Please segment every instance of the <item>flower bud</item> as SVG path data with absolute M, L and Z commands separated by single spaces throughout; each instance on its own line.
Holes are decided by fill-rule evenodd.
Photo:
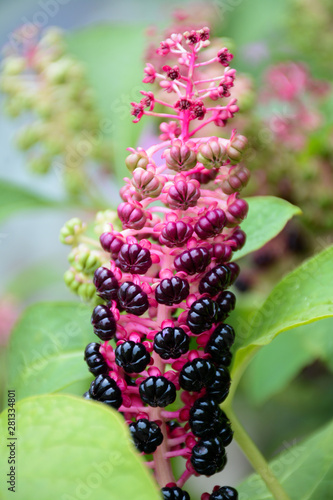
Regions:
M 72 218 L 63 226 L 60 232 L 60 239 L 61 243 L 65 244 L 72 245 L 76 244 L 78 240 L 78 236 L 83 233 L 86 229 L 86 225 L 78 218 Z
M 170 149 L 167 149 L 164 154 L 165 159 L 167 167 L 178 172 L 185 171 L 189 170 L 195 167 L 197 163 L 197 158 L 196 154 L 192 148 L 191 150 L 192 143 L 184 144 L 179 140 L 175 140 Z
M 230 160 L 235 163 L 238 163 L 241 159 L 245 150 L 246 149 L 248 144 L 248 140 L 244 136 L 240 135 L 236 135 L 230 142 L 227 147 L 227 154 Z
M 87 274 L 93 274 L 97 268 L 101 265 L 101 261 L 99 255 L 94 251 L 89 250 L 85 247 L 80 246 L 73 249 L 69 255 L 68 258 L 69 261 L 75 269 L 79 272 L 83 272 Z
M 140 207 L 134 205 L 130 203 L 122 202 L 118 207 L 118 215 L 123 225 L 123 229 L 138 229 L 136 230 L 142 229 L 145 225 L 147 219 L 144 210 Z
M 250 176 L 250 171 L 246 167 L 242 166 L 238 166 L 232 170 L 227 178 L 223 180 L 222 185 L 222 190 L 225 194 L 230 195 L 236 192 L 240 192 L 247 184 Z
M 129 171 L 133 172 L 136 168 L 140 168 L 145 169 L 149 163 L 149 159 L 144 151 L 139 151 L 141 152 L 136 152 L 129 155 L 127 157 L 125 160 L 125 163 Z
M 170 186 L 167 196 L 167 203 L 171 209 L 177 209 L 186 210 L 190 207 L 194 207 L 200 197 L 200 185 L 198 181 L 194 180 L 179 180 Z
M 136 168 L 133 173 L 132 183 L 137 192 L 138 192 L 144 197 L 151 197 L 153 198 L 158 197 L 162 190 L 163 184 L 160 176 L 156 175 L 153 171 L 149 170 L 145 170 L 142 168 Z
M 219 168 L 227 158 L 227 152 L 226 148 L 221 140 L 217 138 L 211 138 L 207 143 L 200 145 L 197 158 L 200 163 L 201 163 L 208 169 Z
M 82 283 L 79 288 L 78 290 L 78 294 L 81 298 L 83 301 L 87 302 L 91 301 L 94 297 L 96 292 L 95 286 L 91 283 Z
M 248 204 L 245 200 L 241 199 L 235 199 L 229 206 L 226 212 L 227 222 L 227 227 L 232 227 L 236 226 L 242 222 L 246 217 L 248 212 Z

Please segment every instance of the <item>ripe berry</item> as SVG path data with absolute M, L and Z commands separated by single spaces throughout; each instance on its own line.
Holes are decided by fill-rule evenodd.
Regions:
M 203 333 L 211 328 L 213 324 L 217 322 L 220 314 L 219 307 L 213 300 L 207 297 L 202 297 L 202 298 L 192 303 L 190 310 L 187 317 L 187 323 L 192 333 L 197 334 Z
M 209 500 L 238 500 L 238 494 L 237 490 L 232 487 L 228 486 L 224 486 L 215 490 L 215 487 L 213 493 L 209 496 Z
M 238 228 L 237 228 L 230 237 L 229 239 L 232 240 L 234 240 L 237 244 L 236 248 L 233 249 L 236 251 L 240 249 L 245 245 L 246 239 L 246 235 L 244 231 Z
M 150 356 L 146 349 L 144 345 L 140 343 L 136 343 L 132 341 L 126 341 L 116 347 L 115 354 L 116 358 L 115 360 L 117 364 L 123 368 L 125 372 L 130 373 L 139 373 L 144 371 L 150 360 Z
M 149 250 L 144 248 L 137 244 L 124 244 L 121 248 L 117 259 L 116 264 L 123 272 L 135 274 L 145 274 L 151 266 L 152 262 Z
M 117 257 L 119 252 L 124 243 L 122 239 L 118 237 L 113 235 L 113 233 L 109 232 L 104 232 L 100 237 L 100 242 L 103 249 L 107 252 L 111 253 L 111 256 L 114 261 Z
M 229 285 L 230 277 L 230 271 L 227 266 L 219 265 L 207 272 L 201 280 L 199 284 L 199 292 L 202 294 L 206 293 L 212 296 L 216 295 L 225 288 Z
M 226 316 L 235 308 L 236 298 L 234 294 L 232 292 L 228 291 L 222 291 L 224 292 L 220 293 L 216 299 L 216 302 L 219 306 L 221 312 L 224 317 L 228 317 Z
M 146 215 L 143 209 L 139 205 L 135 205 L 132 203 L 124 202 L 119 205 L 117 210 L 119 218 L 122 223 L 124 229 L 137 229 L 137 230 L 141 229 L 145 226 L 146 220 Z
M 152 376 L 147 378 L 140 384 L 139 388 L 140 396 L 143 402 L 153 407 L 164 407 L 174 402 L 176 398 L 176 389 L 174 384 L 162 376 L 154 377 L 156 376 Z
M 135 422 L 130 423 L 129 428 L 137 450 L 146 454 L 154 453 L 163 440 L 163 435 L 159 426 L 154 422 L 152 422 L 147 419 L 143 418 L 138 420 Z
M 200 192 L 199 183 L 194 180 L 179 180 L 169 187 L 167 198 L 167 203 L 171 209 L 177 209 L 186 210 L 190 207 L 194 207 L 200 197 Z
M 164 487 L 161 489 L 163 496 L 163 500 L 190 500 L 190 497 L 188 493 L 180 488 L 176 486 L 171 486 L 173 487 Z
M 162 231 L 159 237 L 159 241 L 161 245 L 165 245 L 170 248 L 177 247 L 182 247 L 186 243 L 193 233 L 193 229 L 191 225 L 186 223 L 182 221 L 178 221 L 174 222 L 168 222 Z
M 230 375 L 228 369 L 224 366 L 220 366 L 216 368 L 215 378 L 212 383 L 207 388 L 207 395 L 217 403 L 220 404 L 225 400 L 229 393 L 230 386 L 231 382 Z
M 227 266 L 229 269 L 231 274 L 230 275 L 230 285 L 232 285 L 236 280 L 239 275 L 240 271 L 240 269 L 237 263 L 233 262 L 231 262 L 227 264 Z
M 143 291 L 139 285 L 137 285 L 132 282 L 124 282 L 120 287 L 118 291 L 118 296 L 119 306 L 127 312 L 133 314 L 137 316 L 144 314 L 147 310 L 149 306 L 147 294 Z
M 155 297 L 158 303 L 163 304 L 170 306 L 174 304 L 178 304 L 187 298 L 189 294 L 189 284 L 187 280 L 175 276 L 169 279 L 164 279 L 160 282 L 156 288 L 155 293 Z
M 226 215 L 222 209 L 217 208 L 208 212 L 203 216 L 199 219 L 195 225 L 195 231 L 199 238 L 206 239 L 221 233 L 221 232 L 225 226 L 226 220 Z
M 109 301 L 116 300 L 119 287 L 118 282 L 111 270 L 104 267 L 99 267 L 95 272 L 93 282 L 97 290 L 97 294 L 103 299 Z
M 116 322 L 114 318 L 113 314 L 110 309 L 106 306 L 102 305 L 99 305 L 94 308 L 92 315 L 91 322 L 93 324 L 94 332 L 101 340 L 106 341 L 111 339 L 115 335 L 116 331 Z
M 114 380 L 108 376 L 100 374 L 96 378 L 91 384 L 88 392 L 91 399 L 97 400 L 109 405 L 117 409 L 121 406 L 122 400 L 121 391 Z
M 212 384 L 215 376 L 215 367 L 211 361 L 206 359 L 201 358 L 197 358 L 192 361 L 187 362 L 183 367 L 180 373 L 179 380 L 180 386 L 185 390 L 198 392 L 202 389 Z
M 182 271 L 190 275 L 203 272 L 210 263 L 211 259 L 209 251 L 203 247 L 199 247 L 198 248 L 194 248 L 185 251 L 175 258 L 174 264 L 177 271 Z
M 100 352 L 100 343 L 91 343 L 87 345 L 84 354 L 84 359 L 88 366 L 91 373 L 96 376 L 100 374 L 107 373 L 108 371 L 108 366 L 103 356 Z
M 189 423 L 194 436 L 202 438 L 209 438 L 219 436 L 225 427 L 226 417 L 224 413 L 213 399 L 206 397 L 197 399 L 190 411 L 190 416 Z
M 225 467 L 227 460 L 224 448 L 222 442 L 218 437 L 207 439 L 202 439 L 193 447 L 192 451 L 191 462 L 196 472 L 203 475 L 210 476 L 221 471 Z
M 154 351 L 163 359 L 178 359 L 181 355 L 186 353 L 189 349 L 190 338 L 184 331 L 182 328 L 178 328 L 166 327 L 161 331 L 156 334 L 154 338 Z
M 217 262 L 227 262 L 231 259 L 232 255 L 232 250 L 230 246 L 226 244 L 222 243 L 217 243 L 213 245 L 212 252 L 212 257 L 216 259 Z

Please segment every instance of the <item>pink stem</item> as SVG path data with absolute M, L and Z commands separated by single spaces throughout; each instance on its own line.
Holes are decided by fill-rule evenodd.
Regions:
M 191 472 L 188 470 L 186 468 L 184 472 L 177 482 L 177 486 L 180 488 L 182 488 L 185 483 L 193 474 L 193 472 Z
M 191 453 L 191 450 L 189 448 L 185 448 L 178 450 L 170 451 L 164 454 L 165 458 L 171 458 L 179 456 L 187 455 Z

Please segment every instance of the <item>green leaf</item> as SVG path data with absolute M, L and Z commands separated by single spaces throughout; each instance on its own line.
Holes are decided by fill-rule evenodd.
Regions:
M 281 332 L 328 317 L 333 316 L 333 245 L 312 258 L 306 261 L 299 267 L 287 275 L 272 291 L 263 304 L 248 323 L 244 322 L 242 330 L 238 334 L 238 347 L 242 348 L 252 345 L 264 345 L 269 343 Z
M 242 249 L 235 254 L 235 258 L 238 259 L 260 248 L 266 243 L 276 236 L 284 227 L 289 220 L 295 215 L 299 215 L 302 213 L 299 208 L 282 199 L 271 196 L 260 196 L 256 197 L 251 197 L 246 199 L 249 205 L 249 212 L 248 216 L 242 224 L 242 228 L 245 232 L 247 236 L 246 244 Z
M 0 182 L 0 221 L 19 211 L 39 208 L 44 207 L 49 207 L 54 206 L 56 202 L 48 200 L 33 192 L 24 188 L 6 181 L 2 180 Z
M 91 377 L 83 360 L 83 354 L 85 346 L 94 339 L 90 321 L 91 311 L 88 306 L 78 303 L 42 303 L 33 305 L 26 310 L 14 329 L 10 340 L 8 385 L 15 388 L 18 400 L 28 396 L 58 391 L 68 387 L 75 382 L 85 381 L 88 388 Z
M 124 162 L 125 158 L 129 154 L 125 149 L 129 147 L 136 147 L 138 138 L 142 128 L 142 124 L 133 124 L 132 119 L 130 102 L 140 100 L 140 91 L 144 87 L 142 83 L 144 64 L 143 58 L 145 42 L 144 27 L 136 25 L 116 25 L 105 25 L 90 27 L 68 35 L 69 50 L 84 63 L 87 69 L 87 76 L 95 92 L 101 115 L 107 122 L 101 121 L 100 125 L 101 135 L 107 139 L 111 134 L 114 156 L 115 173 L 120 181 L 124 176 L 129 174 Z
M 126 500 L 159 500 L 160 496 L 157 487 L 141 458 L 135 451 L 129 437 L 128 430 L 121 415 L 102 404 L 88 401 L 67 395 L 50 395 L 28 398 L 17 403 L 16 410 L 17 445 L 16 488 L 15 494 L 7 489 L 8 485 L 3 479 L 0 487 L 1 497 L 5 500 L 15 497 L 16 500 L 75 500 L 79 499 L 99 500 L 103 499 Z M 3 411 L 0 418 L 1 438 L 1 449 L 6 450 L 8 432 L 7 427 L 7 411 Z M 6 453 L 1 453 L 1 475 L 4 479 L 9 470 Z
M 302 443 L 295 446 L 291 446 L 292 443 L 283 443 L 287 449 L 274 460 L 270 464 L 273 471 L 289 495 L 291 500 L 327 500 L 331 498 L 333 477 L 333 422 L 332 422 Z M 243 500 L 273 500 L 272 495 L 268 491 L 264 483 L 258 475 L 253 474 L 238 487 L 239 495 Z

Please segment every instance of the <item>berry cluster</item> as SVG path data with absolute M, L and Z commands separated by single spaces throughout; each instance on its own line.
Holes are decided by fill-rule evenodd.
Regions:
M 227 461 L 225 448 L 230 444 L 233 434 L 228 418 L 220 406 L 228 395 L 230 384 L 231 347 L 235 337 L 234 329 L 225 321 L 235 306 L 235 295 L 228 290 L 239 274 L 239 266 L 231 261 L 233 253 L 245 244 L 245 233 L 238 227 L 247 214 L 247 203 L 239 197 L 239 191 L 248 179 L 248 170 L 237 165 L 247 140 L 233 131 L 230 139 L 211 137 L 194 137 L 199 130 L 213 121 L 223 127 L 238 109 L 233 99 L 224 106 L 210 107 L 210 101 L 225 97 L 219 87 L 233 84 L 234 72 L 227 66 L 232 57 L 227 49 L 220 50 L 214 58 L 203 63 L 197 61 L 199 51 L 209 45 L 209 29 L 173 35 L 161 44 L 158 52 L 163 58 L 177 56 L 178 65 L 165 65 L 163 75 L 156 72 L 152 65 L 147 65 L 145 81 L 151 83 L 158 78 L 163 89 L 175 96 L 174 106 L 155 99 L 153 92 L 143 92 L 141 103 L 133 103 L 134 122 L 146 115 L 155 115 L 172 120 L 162 124 L 163 141 L 145 150 L 132 150 L 126 161 L 132 176 L 121 191 L 122 201 L 117 210 L 124 230 L 118 231 L 112 227 L 100 237 L 101 247 L 109 255 L 110 265 L 98 267 L 94 275 L 94 284 L 101 301 L 94 309 L 92 316 L 93 329 L 100 342 L 88 344 L 84 359 L 95 378 L 85 396 L 105 403 L 119 410 L 127 422 L 136 447 L 142 454 L 153 455 L 146 464 L 153 469 L 166 500 L 188 500 L 190 495 L 181 489 L 189 476 L 202 474 L 210 476 L 223 469 Z M 212 494 L 203 493 L 202 500 L 237 499 L 237 491 L 230 487 L 216 487 Z M 226 69 L 220 78 L 200 80 L 200 66 L 217 63 Z M 186 461 L 185 471 L 177 481 L 172 474 L 170 459 L 181 455 Z M 170 114 L 154 112 L 155 102 L 171 108 Z

